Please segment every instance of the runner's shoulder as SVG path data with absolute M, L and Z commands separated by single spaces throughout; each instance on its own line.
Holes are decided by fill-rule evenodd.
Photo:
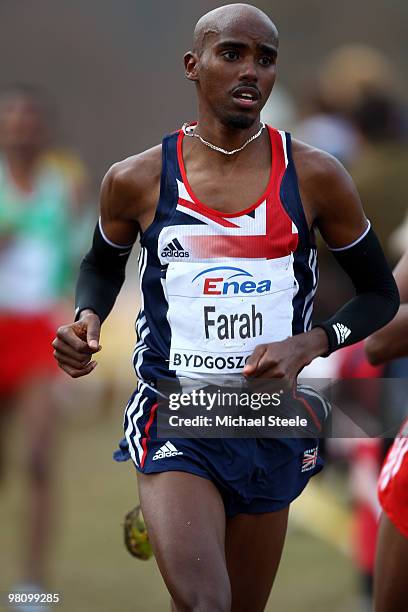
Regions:
M 162 146 L 158 145 L 141 153 L 129 157 L 112 165 L 105 176 L 102 183 L 102 207 L 108 215 L 115 217 L 119 214 L 127 218 L 138 219 L 141 214 L 155 206 L 160 192 L 160 181 L 162 166 Z
M 294 162 L 298 173 L 308 179 L 315 179 L 319 180 L 324 179 L 335 179 L 348 174 L 346 170 L 340 161 L 332 155 L 327 152 L 296 139 L 292 139 L 292 150 Z
M 330 154 L 320 149 L 311 146 L 299 140 L 292 139 L 292 150 L 293 158 L 300 186 L 303 191 L 308 194 L 314 202 L 321 201 L 323 204 L 337 196 L 341 197 L 348 193 L 353 192 L 355 195 L 355 188 L 351 177 L 340 161 Z
M 114 188 L 124 195 L 134 196 L 134 194 L 140 195 L 143 191 L 151 189 L 155 183 L 159 184 L 162 166 L 162 146 L 161 144 L 135 155 L 131 156 L 112 165 L 107 174 L 104 180 L 108 179 Z

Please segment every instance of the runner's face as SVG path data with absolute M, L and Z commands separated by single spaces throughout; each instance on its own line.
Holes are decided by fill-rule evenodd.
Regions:
M 45 140 L 45 126 L 41 111 L 35 103 L 27 98 L 18 96 L 3 101 L 0 111 L 0 138 L 4 149 L 26 151 L 33 152 L 41 149 Z
M 201 99 L 221 121 L 224 125 L 242 129 L 250 127 L 257 119 L 270 94 L 276 78 L 277 40 L 274 32 L 265 25 L 258 22 L 255 27 L 246 26 L 244 31 L 242 27 L 234 26 L 219 34 L 210 35 L 199 61 L 197 70 L 199 95 Z

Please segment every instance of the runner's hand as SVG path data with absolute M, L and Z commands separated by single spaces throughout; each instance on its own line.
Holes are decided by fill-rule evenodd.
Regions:
M 326 334 L 322 328 L 316 328 L 310 331 L 288 338 L 282 341 L 258 345 L 248 359 L 243 371 L 244 376 L 251 378 L 255 377 L 266 378 L 273 378 L 282 379 L 282 382 L 291 387 L 294 383 L 298 374 L 303 367 L 311 362 L 314 358 L 327 352 L 328 348 L 328 339 Z
M 57 335 L 52 344 L 54 348 L 54 356 L 60 368 L 62 369 L 73 378 L 83 377 L 93 371 L 97 364 L 96 361 L 91 360 L 93 354 L 99 352 L 102 348 L 99 343 L 100 333 L 100 319 L 92 310 L 83 310 L 78 321 L 58 328 Z

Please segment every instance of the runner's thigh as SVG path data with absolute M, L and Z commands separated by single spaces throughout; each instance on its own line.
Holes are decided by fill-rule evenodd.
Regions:
M 209 480 L 189 473 L 170 471 L 151 475 L 138 474 L 139 491 L 142 510 L 156 559 L 166 585 L 179 612 L 194 610 L 217 612 L 230 611 L 230 587 L 225 558 L 225 513 L 222 499 L 217 489 Z
M 260 612 L 264 610 L 273 584 L 280 560 L 286 533 L 289 506 L 281 511 L 262 514 L 240 514 L 227 520 L 226 533 L 226 551 L 228 571 L 231 583 L 232 595 L 232 612 Z

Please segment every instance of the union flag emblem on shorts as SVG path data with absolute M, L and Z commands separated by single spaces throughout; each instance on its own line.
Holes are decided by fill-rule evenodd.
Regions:
M 304 451 L 303 455 L 301 472 L 305 472 L 310 470 L 314 468 L 316 465 L 318 454 L 318 447 L 316 446 L 315 448 Z

